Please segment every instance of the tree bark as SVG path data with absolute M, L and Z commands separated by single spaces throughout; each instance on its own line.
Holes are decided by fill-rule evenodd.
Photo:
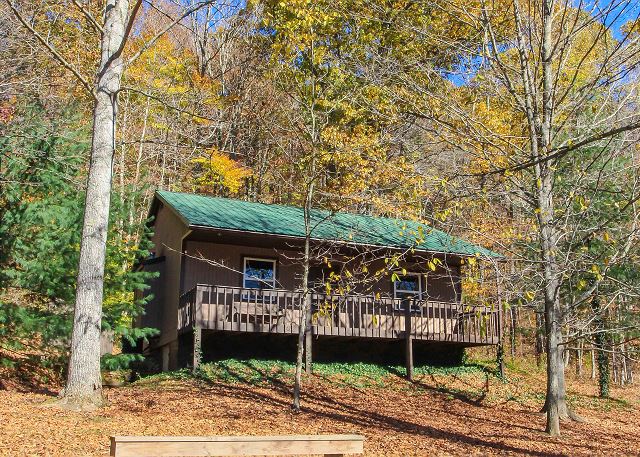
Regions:
M 545 341 L 544 334 L 543 316 L 539 312 L 535 311 L 535 347 L 536 363 L 538 368 L 540 368 L 542 364 L 542 356 L 544 352 Z
M 79 261 L 71 349 L 66 384 L 61 394 L 62 402 L 74 409 L 93 408 L 102 405 L 102 385 L 100 367 L 100 340 L 104 273 L 114 155 L 117 106 L 117 99 L 123 68 L 123 64 L 119 56 L 125 39 L 129 0 L 107 0 L 105 7 L 105 20 L 101 44 L 101 61 L 97 77 L 91 155 L 87 183 L 85 208 Z
M 517 342 L 516 340 L 518 325 L 518 320 L 517 309 L 514 305 L 510 309 L 510 350 L 511 358 L 515 359 L 517 355 L 517 350 L 516 346 Z
M 584 368 L 583 361 L 583 346 L 584 344 L 582 340 L 579 343 L 578 347 L 576 350 L 576 375 L 578 378 L 582 378 L 583 376 L 584 371 L 583 366 Z
M 296 412 L 300 410 L 300 398 L 302 377 L 303 359 L 305 344 L 305 338 L 311 330 L 311 296 L 308 283 L 311 253 L 310 251 L 311 223 L 310 219 L 311 203 L 314 185 L 312 183 L 308 191 L 304 209 L 305 226 L 306 232 L 304 250 L 302 286 L 303 293 L 299 321 L 294 389 L 293 408 Z M 311 372 L 310 361 L 310 354 L 307 354 L 307 360 L 306 371 Z
M 311 297 L 309 286 L 309 276 L 311 257 L 311 245 L 312 225 L 311 214 L 315 194 L 316 172 L 316 148 L 320 140 L 316 114 L 316 86 L 317 82 L 315 70 L 312 63 L 311 80 L 311 97 L 308 105 L 310 120 L 310 128 L 309 135 L 311 142 L 311 155 L 309 167 L 306 174 L 307 179 L 303 212 L 305 231 L 302 286 L 303 294 L 302 308 L 299 323 L 293 402 L 292 406 L 294 411 L 299 412 L 303 362 L 303 355 L 305 343 L 305 337 L 309 336 L 312 330 Z M 309 340 L 307 353 L 306 368 L 307 373 L 311 373 L 311 341 Z M 311 63 L 314 61 L 315 46 L 312 39 L 310 50 Z
M 595 328 L 595 356 L 591 359 L 596 362 L 598 375 L 599 397 L 604 398 L 609 397 L 610 373 L 610 368 L 609 357 L 606 351 L 606 325 L 601 306 L 600 297 L 596 294 L 592 300 L 591 306 L 595 316 L 594 322 Z

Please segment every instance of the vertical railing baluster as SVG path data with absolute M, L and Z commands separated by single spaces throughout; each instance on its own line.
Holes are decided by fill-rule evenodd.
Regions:
M 219 295 L 218 288 L 217 286 L 213 286 L 211 290 L 211 294 L 214 296 L 213 303 L 210 304 L 210 307 L 215 309 L 214 318 L 213 329 L 216 330 L 218 329 L 218 322 L 220 321 L 219 308 L 218 304 L 219 302 Z
M 285 319 L 285 328 L 286 328 L 288 324 L 289 332 L 289 333 L 293 333 L 292 321 L 294 320 L 294 310 L 293 312 L 295 296 L 297 295 L 297 292 L 291 292 L 289 299 L 288 305 L 288 309 L 287 316 L 288 314 L 288 319 L 289 320 Z
M 291 304 L 291 311 L 289 315 L 289 333 L 294 333 L 294 329 L 293 325 L 295 320 L 295 310 L 294 312 L 295 305 L 294 300 L 295 302 L 298 292 L 292 292 L 290 306 Z
M 428 306 L 426 301 L 421 300 L 417 303 L 419 304 L 420 314 L 420 339 L 424 339 L 425 337 L 425 325 L 426 327 L 428 332 L 428 320 L 425 320 L 425 307 Z
M 461 317 L 462 307 L 461 303 L 457 304 L 456 303 L 456 308 L 455 319 L 454 326 L 455 324 L 456 341 L 460 342 L 460 328 L 462 324 L 461 321 Z
M 209 286 L 206 286 L 206 290 L 207 300 L 206 299 L 207 310 L 206 315 L 207 313 L 207 323 L 206 328 L 211 328 L 212 322 L 211 324 L 212 319 L 211 294 L 211 290 Z
M 470 318 L 473 324 L 469 326 L 473 328 L 473 339 L 477 333 L 477 326 L 476 309 L 474 305 L 471 312 L 470 313 Z M 469 335 L 469 340 L 472 340 L 472 336 L 470 332 Z
M 241 306 L 242 302 L 242 296 L 244 292 L 244 289 L 240 289 L 238 290 L 231 290 L 232 302 L 231 301 L 232 319 L 232 325 L 231 330 L 235 331 L 240 329 L 239 322 L 240 311 L 237 307 Z M 236 292 L 238 296 L 236 300 Z
M 345 318 L 345 327 L 349 328 L 352 336 L 359 336 L 359 332 L 356 329 L 355 325 L 355 321 L 353 317 L 359 304 L 360 299 L 360 295 L 355 295 L 350 297 L 350 312 L 346 313 Z
M 381 303 L 380 306 L 380 314 L 385 316 L 384 322 L 379 322 L 380 331 L 379 335 L 383 338 L 387 338 L 388 331 L 389 319 L 393 317 L 389 315 L 388 308 Z M 363 300 L 368 301 L 369 300 L 367 296 Z M 375 304 L 375 295 L 372 300 Z
M 324 298 L 326 306 L 330 307 L 330 326 L 329 332 L 332 336 L 334 332 L 338 332 L 341 325 L 340 316 L 340 311 L 338 307 L 332 298 L 330 294 L 324 294 Z
M 351 324 L 353 328 L 355 328 L 357 324 L 358 332 L 358 336 L 362 336 L 362 329 L 361 320 L 360 316 L 362 315 L 362 303 L 363 299 L 366 301 L 366 298 L 361 298 L 361 299 L 358 300 L 358 309 L 357 314 L 354 310 L 354 314 L 351 317 Z
M 485 333 L 485 342 L 489 342 L 489 336 L 492 334 L 493 330 L 492 313 L 488 311 L 488 307 L 485 307 L 484 312 L 484 319 L 486 319 L 487 323 L 487 330 Z
M 375 306 L 375 304 L 372 308 L 372 314 L 375 318 L 375 324 L 373 327 L 373 335 L 379 337 L 383 336 L 382 335 L 381 326 L 381 322 L 383 314 L 383 308 L 381 305 Z
M 225 286 L 224 291 L 224 297 L 225 317 L 225 321 L 223 329 L 232 329 L 233 315 L 233 302 L 234 298 L 233 295 L 233 291 L 231 291 L 231 299 L 228 298 L 228 290 Z
M 272 313 L 274 305 L 272 301 L 269 305 L 268 310 L 269 314 L 268 323 L 268 331 L 271 332 L 272 330 Z M 277 291 L 276 294 L 276 301 L 275 299 L 276 306 L 279 306 L 281 291 Z
M 260 314 L 258 311 L 257 306 L 254 312 L 254 325 L 255 331 L 262 331 L 262 322 L 264 322 L 265 304 L 266 302 L 271 300 L 273 296 L 273 292 L 270 291 L 265 294 L 263 294 L 261 298 L 260 309 Z

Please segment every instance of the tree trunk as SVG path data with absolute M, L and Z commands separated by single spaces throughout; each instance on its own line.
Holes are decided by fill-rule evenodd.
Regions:
M 629 379 L 628 373 L 628 369 L 626 349 L 624 344 L 622 344 L 620 348 L 621 360 L 621 383 L 620 381 L 621 386 L 623 386 L 628 383 Z
M 547 420 L 546 431 L 550 434 L 556 436 L 560 434 L 560 406 L 562 394 L 560 382 L 560 372 L 563 371 L 561 348 L 559 338 L 559 327 L 555 304 L 550 304 L 546 306 L 545 320 L 547 351 L 547 390 L 545 404 L 544 408 L 547 414 Z
M 545 160 L 535 165 L 538 211 L 537 218 L 539 231 L 543 264 L 546 343 L 547 355 L 547 392 L 544 409 L 547 414 L 546 432 L 554 436 L 560 435 L 560 419 L 566 418 L 581 419 L 569 410 L 566 401 L 565 371 L 562 341 L 562 312 L 560 296 L 560 280 L 561 274 L 556 257 L 558 238 L 554 221 L 555 211 L 553 198 L 554 194 L 554 167 L 552 162 Z M 546 157 L 549 153 L 552 141 L 552 122 L 554 103 L 553 58 L 554 52 L 552 34 L 553 4 L 552 0 L 544 0 L 542 8 L 542 91 L 542 117 L 539 127 L 539 147 L 533 149 L 533 155 L 536 160 Z
M 513 305 L 510 309 L 510 348 L 511 358 L 514 359 L 516 358 L 516 338 L 517 334 L 518 322 L 517 308 Z
M 308 281 L 310 265 L 310 232 L 305 238 L 302 285 L 303 292 L 299 322 L 295 376 L 293 405 L 292 406 L 295 411 L 300 411 L 300 398 L 304 350 L 305 346 L 305 338 L 310 330 L 311 312 L 310 313 L 311 301 L 311 295 L 309 292 Z M 309 226 L 307 213 L 308 209 L 305 205 L 305 225 Z M 307 372 L 310 372 L 309 360 L 307 360 Z
M 543 320 L 543 315 L 536 311 L 535 316 L 535 347 L 536 363 L 538 368 L 540 368 L 542 364 L 542 355 L 544 352 L 544 345 L 545 347 L 544 336 L 545 332 L 544 327 Z
M 309 288 L 309 276 L 311 256 L 311 242 L 312 228 L 311 213 L 313 206 L 316 178 L 316 147 L 320 139 L 316 116 L 316 75 L 312 65 L 311 84 L 311 96 L 308 107 L 310 119 L 311 158 L 308 171 L 306 175 L 307 181 L 303 211 L 305 230 L 304 256 L 302 284 L 303 296 L 302 310 L 299 321 L 299 325 L 293 405 L 293 411 L 300 412 L 300 399 L 303 363 L 303 355 L 305 343 L 305 337 L 309 335 L 312 329 L 311 324 L 311 294 Z M 306 372 L 311 373 L 311 341 L 309 340 L 307 351 L 307 357 Z M 313 62 L 315 49 L 313 40 L 310 51 L 311 61 Z
M 315 159 L 312 159 L 311 172 L 312 177 L 307 190 L 304 206 L 305 240 L 304 249 L 302 287 L 303 295 L 301 312 L 299 322 L 295 376 L 293 407 L 294 411 L 300 411 L 300 400 L 303 360 L 303 355 L 305 343 L 305 338 L 311 330 L 311 296 L 309 288 L 309 276 L 311 256 L 311 214 L 315 185 L 314 175 L 315 173 Z M 307 351 L 307 372 L 311 372 L 311 355 Z
M 97 78 L 91 156 L 88 175 L 84 216 L 77 281 L 72 338 L 66 385 L 61 394 L 63 403 L 74 409 L 92 408 L 102 404 L 102 385 L 100 369 L 100 341 L 104 274 L 114 151 L 118 92 L 123 68 L 122 62 L 118 55 L 124 42 L 129 4 L 129 0 L 107 0 L 105 7 L 105 21 L 101 44 L 101 63 Z
M 595 317 L 594 321 L 595 329 L 595 357 L 597 360 L 597 366 L 599 393 L 600 397 L 605 398 L 609 397 L 610 372 L 609 359 L 606 349 L 606 324 L 601 307 L 600 298 L 596 295 L 593 299 L 591 304 Z
M 578 347 L 576 350 L 576 375 L 578 378 L 582 378 L 584 370 L 583 369 L 583 346 L 584 344 L 582 340 L 579 343 Z
M 616 355 L 615 346 L 611 346 L 611 363 L 613 370 L 613 382 L 615 383 L 619 383 L 619 378 L 618 361 Z

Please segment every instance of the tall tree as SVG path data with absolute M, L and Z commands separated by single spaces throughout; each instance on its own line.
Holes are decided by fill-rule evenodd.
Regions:
M 403 207 L 402 199 L 406 195 L 411 176 L 405 157 L 392 151 L 383 131 L 387 123 L 360 105 L 376 96 L 367 92 L 368 81 L 355 75 L 342 55 L 362 54 L 365 48 L 351 16 L 341 14 L 341 10 L 351 4 L 356 8 L 365 9 L 364 3 L 327 1 L 287 3 L 267 1 L 257 2 L 269 52 L 269 69 L 266 75 L 288 106 L 275 116 L 274 131 L 278 156 L 286 159 L 274 164 L 271 170 L 281 193 L 287 196 L 281 200 L 302 206 L 305 236 L 303 254 L 299 260 L 303 268 L 301 279 L 302 303 L 297 350 L 293 408 L 299 411 L 303 366 L 311 372 L 311 332 L 312 322 L 310 268 L 332 248 L 313 241 L 318 226 L 331 220 L 334 211 L 347 210 L 377 214 L 396 214 Z
M 637 8 L 634 2 L 623 0 L 612 2 L 599 9 L 598 3 L 543 0 L 526 3 L 514 0 L 497 5 L 484 2 L 451 4 L 446 8 L 472 20 L 458 20 L 452 15 L 452 21 L 475 30 L 476 43 L 454 43 L 450 51 L 459 58 L 457 65 L 447 66 L 433 59 L 423 61 L 416 59 L 416 68 L 391 79 L 411 96 L 396 92 L 407 113 L 420 121 L 426 133 L 454 150 L 462 150 L 467 158 L 464 170 L 448 176 L 462 179 L 466 190 L 477 187 L 480 196 L 488 194 L 488 182 L 517 199 L 525 216 L 534 222 L 536 250 L 531 257 L 521 259 L 530 271 L 539 273 L 539 288 L 544 309 L 547 358 L 547 431 L 554 435 L 560 434 L 560 418 L 576 417 L 567 406 L 563 353 L 565 342 L 563 331 L 567 324 L 567 306 L 572 300 L 565 292 L 566 279 L 578 264 L 563 250 L 564 242 L 576 233 L 576 224 L 565 224 L 565 201 L 558 202 L 558 168 L 567 158 L 580 157 L 587 146 L 601 147 L 613 139 L 624 140 L 624 134 L 640 127 L 640 120 L 631 102 L 637 90 L 632 78 L 638 68 L 637 39 L 620 28 L 622 21 L 637 17 Z M 419 39 L 428 40 L 434 30 L 428 25 L 416 30 Z M 441 80 L 440 92 L 433 92 L 431 80 Z M 535 290 L 525 294 L 534 298 Z M 625 198 L 634 199 L 633 192 Z
M 73 1 L 81 17 L 75 21 L 87 25 L 81 30 L 91 30 L 100 35 L 100 56 L 95 81 L 91 82 L 76 65 L 71 62 L 49 37 L 53 36 L 61 47 L 65 46 L 64 40 L 54 33 L 45 35 L 37 28 L 43 24 L 32 20 L 24 8 L 30 5 L 19 5 L 11 0 L 5 0 L 5 4 L 32 37 L 45 49 L 55 62 L 73 75 L 78 83 L 93 100 L 93 119 L 92 144 L 87 179 L 87 187 L 76 291 L 76 299 L 70 357 L 66 384 L 61 394 L 62 404 L 74 408 L 92 408 L 102 403 L 100 365 L 100 342 L 106 249 L 114 155 L 115 151 L 118 101 L 124 69 L 131 65 L 166 33 L 195 11 L 212 2 L 205 0 L 179 10 L 177 14 L 169 14 L 166 24 L 150 37 L 146 38 L 134 53 L 125 61 L 123 54 L 143 2 L 139 0 L 132 3 L 128 0 L 107 0 L 104 4 L 102 24 L 95 17 L 91 5 Z M 54 3 L 44 5 L 45 17 L 43 23 L 55 28 L 60 12 L 60 6 Z
M 101 43 L 101 58 L 96 81 L 91 155 L 88 173 L 84 218 L 79 261 L 70 358 L 66 384 L 61 396 L 73 407 L 100 406 L 102 402 L 102 382 L 100 368 L 100 342 L 105 261 L 111 191 L 112 171 L 116 134 L 117 99 L 123 70 L 122 52 L 140 4 L 139 1 L 130 13 L 128 0 L 108 0 L 105 5 L 104 21 Z

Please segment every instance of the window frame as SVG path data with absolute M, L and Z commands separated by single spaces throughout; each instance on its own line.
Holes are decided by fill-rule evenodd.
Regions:
M 418 276 L 418 291 L 407 290 L 403 289 L 398 289 L 397 286 L 398 281 L 393 281 L 393 295 L 394 299 L 399 299 L 402 298 L 397 296 L 398 292 L 403 293 L 414 293 L 416 297 L 420 300 L 422 300 L 423 292 L 423 278 L 424 274 L 419 272 L 408 272 L 405 274 L 399 274 L 396 272 L 399 278 L 410 276 Z M 426 277 L 424 281 L 426 282 Z
M 414 291 L 401 289 L 397 289 L 397 281 L 393 281 L 393 296 L 395 303 L 394 308 L 399 311 L 406 311 L 405 304 L 405 299 L 397 296 L 397 292 L 404 293 L 414 293 L 413 299 L 421 301 L 423 300 L 423 295 L 426 295 L 426 283 L 427 279 L 425 273 L 415 272 L 408 272 L 405 274 L 397 274 L 402 272 L 396 272 L 398 277 L 417 276 L 418 280 L 418 292 Z M 419 311 L 420 306 L 413 301 L 409 306 L 409 310 L 412 312 Z M 397 300 L 401 300 L 398 304 Z
M 277 259 L 271 258 L 264 258 L 248 256 L 243 256 L 242 285 L 242 289 L 261 290 L 273 290 L 277 289 Z M 272 263 L 273 267 L 273 278 L 270 282 L 259 278 L 252 279 L 247 277 L 246 268 L 247 270 L 247 261 L 255 261 L 268 262 Z M 272 288 L 261 288 L 249 287 L 245 284 L 247 280 L 257 281 L 265 284 L 272 283 Z

